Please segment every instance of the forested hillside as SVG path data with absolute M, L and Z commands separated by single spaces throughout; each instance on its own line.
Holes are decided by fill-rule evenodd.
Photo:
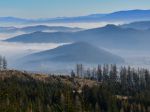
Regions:
M 97 68 L 91 69 L 87 69 L 82 70 L 82 65 L 77 65 L 77 72 L 72 71 L 70 76 L 69 76 L 38 74 L 23 72 L 12 70 L 4 70 L 0 71 L 0 112 L 150 112 L 150 74 L 148 70 L 144 69 L 136 69 L 129 67 L 123 67 L 119 68 L 115 65 L 108 65 L 100 66 L 100 64 Z

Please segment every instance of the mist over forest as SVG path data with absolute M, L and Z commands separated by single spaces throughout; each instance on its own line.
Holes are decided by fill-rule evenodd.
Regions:
M 0 112 L 150 112 L 150 1 L 146 0 L 123 0 L 112 0 L 114 1 L 106 0 L 1 0 L 0 3 Z

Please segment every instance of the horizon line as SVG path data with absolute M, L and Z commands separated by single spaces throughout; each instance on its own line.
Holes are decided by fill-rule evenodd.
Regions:
M 118 12 L 132 11 L 141 11 L 139 10 L 143 11 L 147 11 L 150 10 L 150 9 L 128 9 L 126 10 L 121 10 L 115 11 L 104 13 L 95 13 L 91 14 L 93 13 L 89 14 L 82 15 L 74 16 L 63 16 L 59 17 L 59 16 L 54 17 L 50 17 L 40 18 L 41 17 L 34 18 L 30 17 L 32 18 L 21 17 L 13 16 L 0 16 L 0 18 L 16 18 L 20 19 L 33 20 L 42 19 L 40 20 L 45 19 L 58 19 L 56 18 L 60 19 L 63 18 L 61 19 L 66 18 L 79 17 L 90 16 L 91 15 L 102 14 L 106 15 L 104 14 L 110 14 Z

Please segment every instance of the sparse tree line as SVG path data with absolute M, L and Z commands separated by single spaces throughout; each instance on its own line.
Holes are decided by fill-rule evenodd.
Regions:
M 6 58 L 0 55 L 0 70 L 6 70 L 7 68 L 7 62 Z
M 110 65 L 106 64 L 102 65 L 98 65 L 98 67 L 96 68 L 91 68 L 93 69 L 87 68 L 89 69 L 84 69 L 83 65 L 81 64 L 79 65 L 77 65 L 77 69 L 76 74 L 73 70 L 71 73 L 72 76 L 77 77 L 75 76 L 82 78 L 94 80 L 105 84 L 109 83 L 113 84 L 118 83 L 122 84 L 122 86 L 134 87 L 135 86 L 137 87 L 142 86 L 139 88 L 143 89 L 147 88 L 150 89 L 150 85 L 149 87 L 150 81 L 150 71 L 147 69 L 142 68 L 138 68 L 136 69 L 129 66 L 127 67 L 124 66 L 118 67 L 114 64 L 115 65 Z
M 78 65 L 77 64 L 77 68 L 76 75 L 75 72 L 72 72 L 72 74 L 74 73 L 75 75 L 74 76 L 80 77 L 97 81 L 101 83 L 107 84 L 113 86 L 111 87 L 115 87 L 118 83 L 121 87 L 120 89 L 122 89 L 126 92 L 121 93 L 125 95 L 131 95 L 127 93 L 129 93 L 129 90 L 133 90 L 131 91 L 136 92 L 140 91 L 145 90 L 145 89 L 150 90 L 150 71 L 147 69 L 140 68 L 134 69 L 136 68 L 131 68 L 130 66 L 126 67 L 124 66 L 118 67 L 115 65 L 110 65 L 106 64 L 102 66 L 103 65 L 98 65 L 98 67 L 97 68 L 89 69 L 82 69 L 84 68 L 82 64 Z

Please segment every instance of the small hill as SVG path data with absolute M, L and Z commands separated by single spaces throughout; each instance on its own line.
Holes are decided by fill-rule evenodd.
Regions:
M 20 70 L 37 71 L 41 72 L 40 71 L 47 73 L 49 72 L 54 73 L 58 73 L 63 74 L 70 73 L 70 70 L 74 69 L 77 63 L 78 64 L 84 64 L 89 67 L 94 66 L 98 64 L 120 64 L 124 63 L 124 59 L 119 56 L 116 55 L 102 49 L 91 44 L 84 42 L 77 42 L 75 43 L 69 44 L 60 46 L 54 49 L 44 51 L 28 55 L 20 59 L 16 62 L 15 63 L 15 68 L 16 68 Z
M 44 51 L 30 55 L 24 58 L 24 59 L 29 61 L 44 62 L 61 62 L 66 63 L 70 62 L 77 63 L 110 63 L 122 63 L 124 62 L 122 58 L 113 54 L 110 53 L 104 50 L 94 46 L 85 42 L 77 42 L 72 44 L 66 45 L 64 45 L 51 50 Z

